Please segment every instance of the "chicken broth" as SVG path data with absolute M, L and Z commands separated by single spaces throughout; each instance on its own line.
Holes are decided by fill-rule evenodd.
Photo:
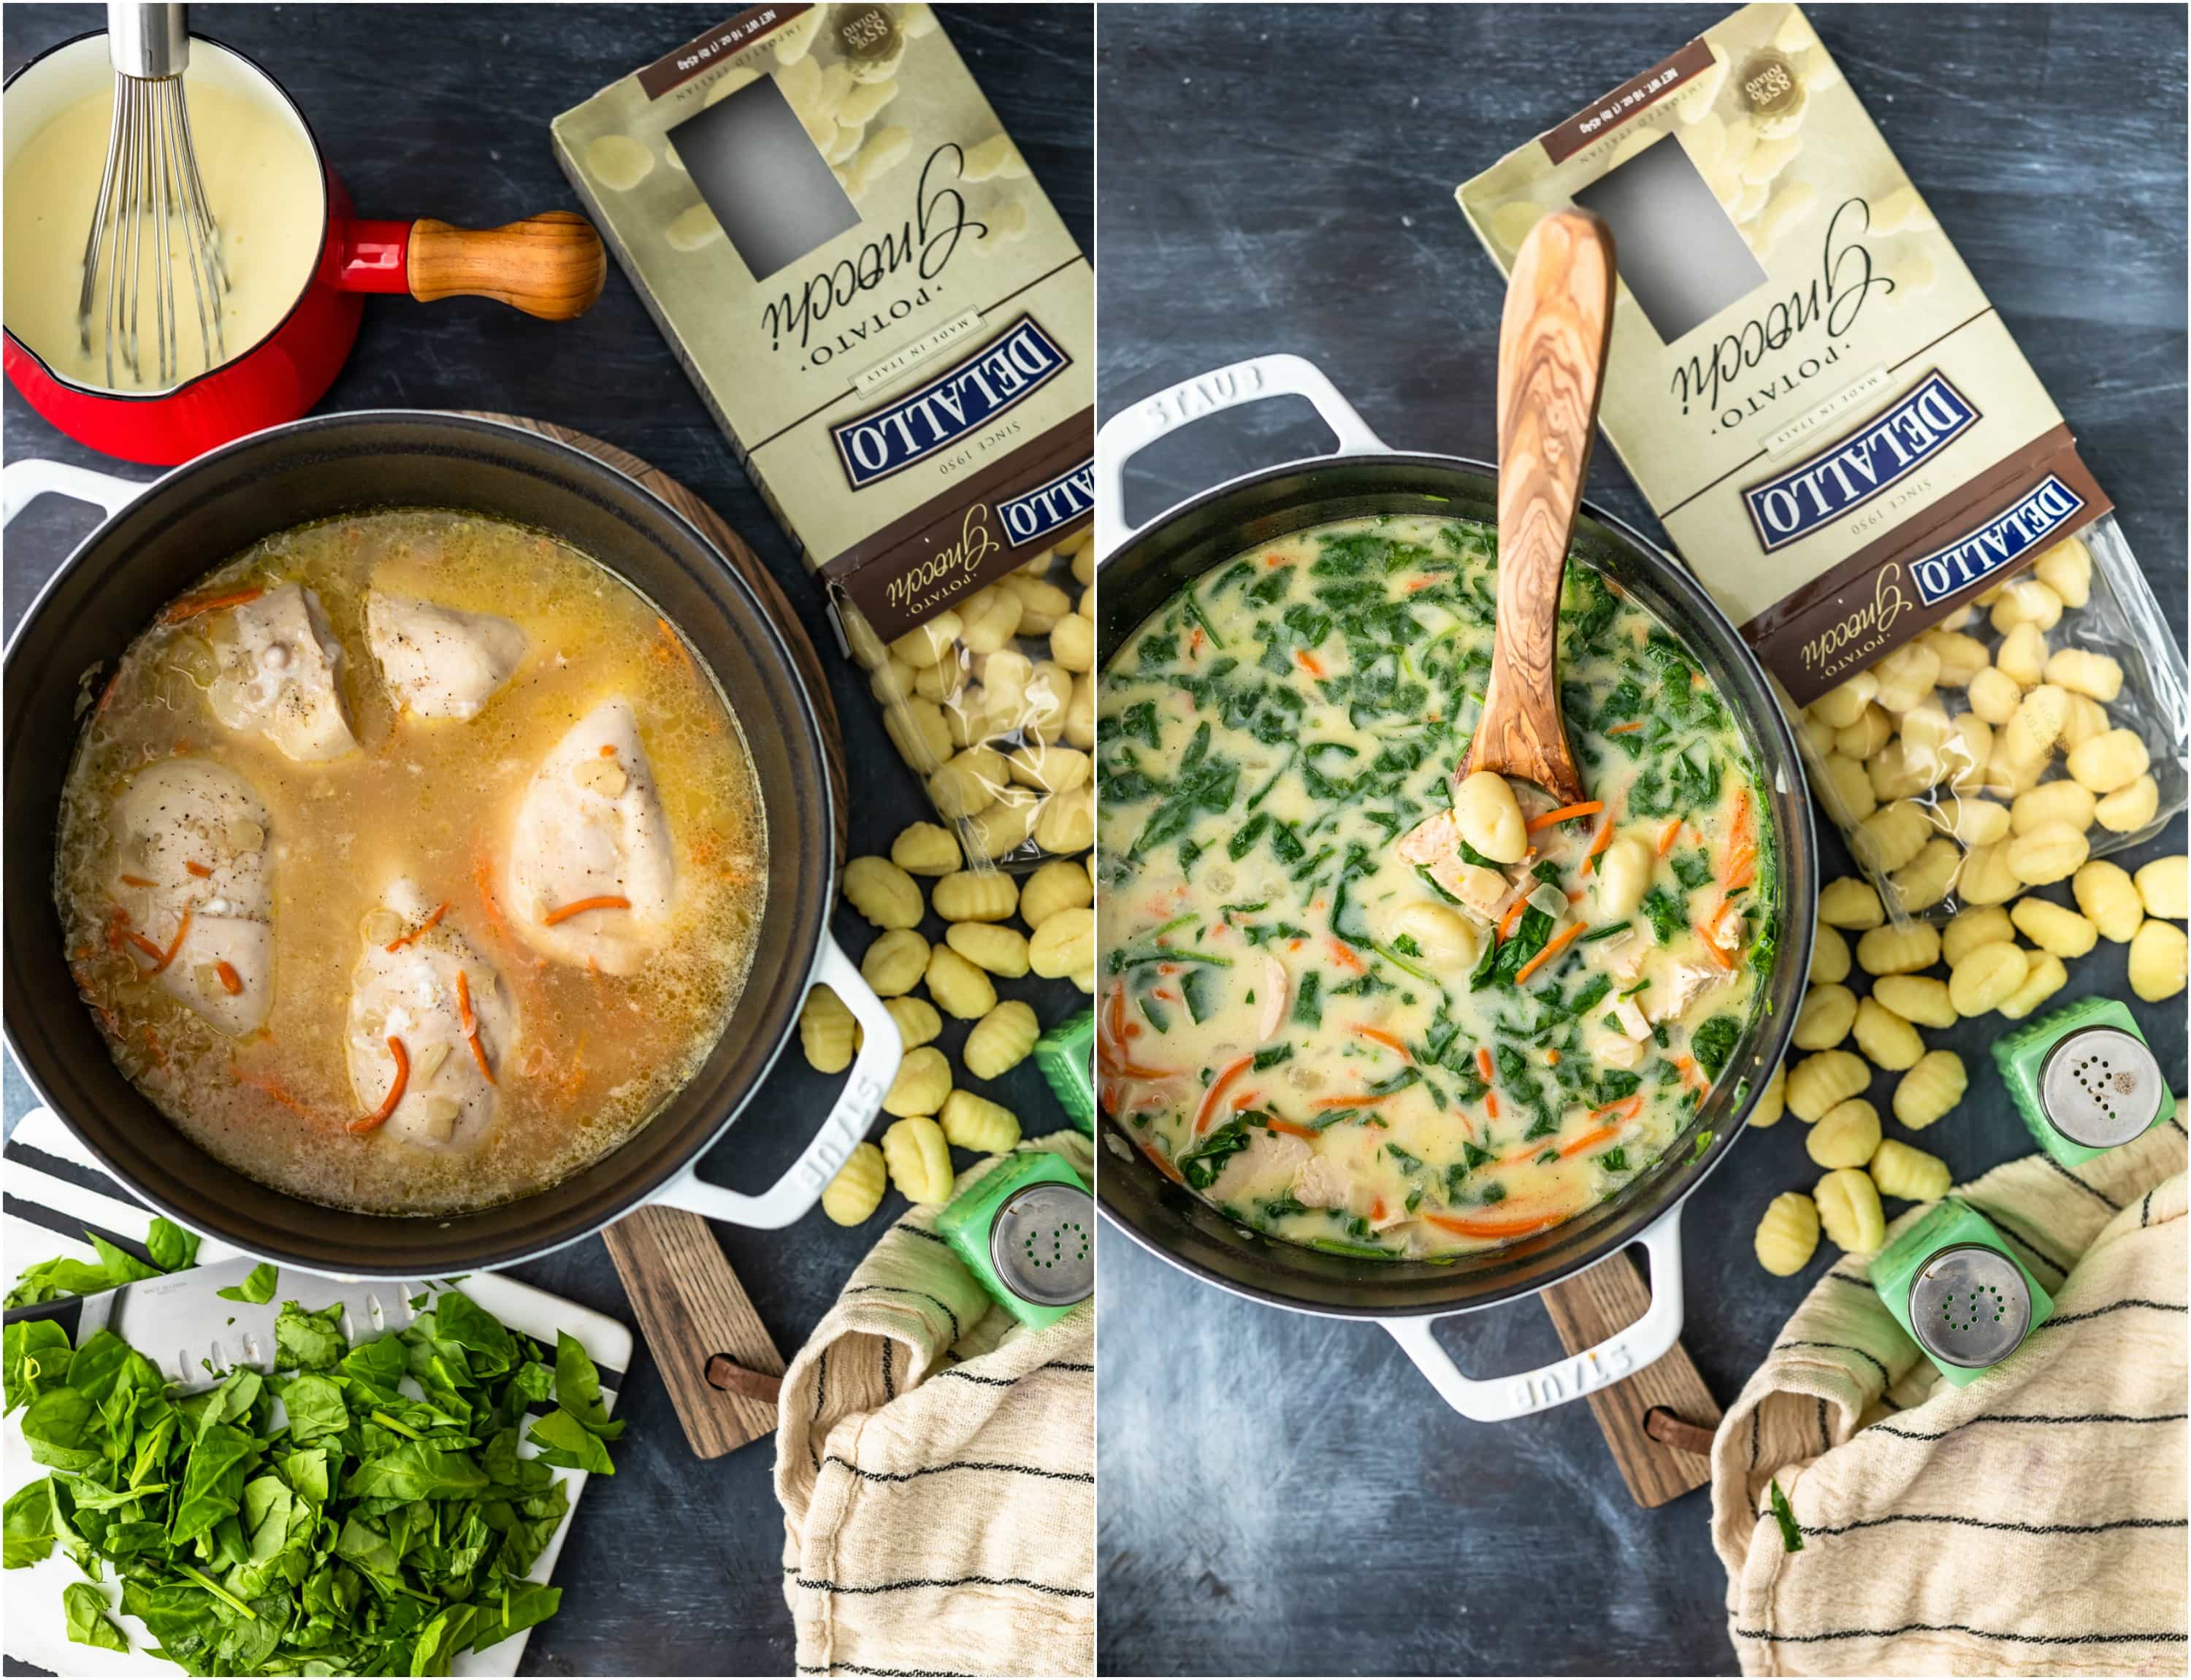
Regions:
M 77 980 L 123 1070 L 194 1143 L 253 1178 L 322 1204 L 388 1214 L 447 1214 L 534 1193 L 586 1166 L 642 1127 L 705 1059 L 744 984 L 758 921 L 766 839 L 748 750 L 720 693 L 669 624 L 602 566 L 548 536 L 461 511 L 404 509 L 341 519 L 272 536 L 208 576 L 130 645 L 80 741 L 62 797 L 57 892 Z
M 1106 1110 L 1159 1168 L 1243 1224 L 1311 1246 L 1376 1257 L 1435 1257 L 1492 1247 L 1556 1225 L 1627 1184 L 1678 1138 L 1744 1036 L 1773 960 L 1773 840 L 1743 741 L 1723 700 L 1677 637 L 1582 561 L 1570 561 L 1558 627 L 1563 707 L 1588 797 L 1569 809 L 1521 784 L 1515 861 L 1500 865 L 1464 839 L 1452 779 L 1478 717 L 1494 638 L 1495 533 L 1473 522 L 1399 516 L 1351 521 L 1296 533 L 1210 570 L 1138 629 L 1106 667 L 1101 704 L 1101 1060 Z

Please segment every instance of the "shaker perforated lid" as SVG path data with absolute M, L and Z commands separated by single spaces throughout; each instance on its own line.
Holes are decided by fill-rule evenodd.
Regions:
M 2065 1035 L 2048 1052 L 2039 1074 L 2038 1096 L 2046 1120 L 2063 1136 L 2089 1149 L 2119 1147 L 2143 1133 L 2154 1121 L 2166 1092 L 2156 1057 L 2141 1037 L 2112 1025 L 2092 1025 Z
M 1052 1181 L 1030 1183 L 1011 1195 L 998 1208 L 990 1230 L 990 1257 L 1002 1284 L 1025 1300 L 1046 1307 L 1067 1306 L 1086 1298 L 1093 1291 L 1093 1199 L 1085 1189 Z
M 1919 1341 L 1937 1360 L 1972 1370 L 1995 1365 L 2019 1346 L 2029 1326 L 2032 1298 L 2023 1274 L 2012 1260 L 1995 1248 L 1980 1244 L 1959 1244 L 1940 1250 L 1924 1263 L 1912 1282 L 1909 1303 L 1909 1324 Z

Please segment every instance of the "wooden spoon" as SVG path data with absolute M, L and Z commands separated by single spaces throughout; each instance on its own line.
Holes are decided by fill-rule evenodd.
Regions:
M 1544 217 L 1524 240 L 1513 266 L 1502 317 L 1499 360 L 1498 579 L 1494 655 L 1482 717 L 1458 775 L 1488 769 L 1543 787 L 1563 807 L 1586 797 L 1565 728 L 1556 673 L 1557 616 L 1566 555 L 1591 451 L 1611 324 L 1615 273 L 1613 235 L 1601 218 L 1571 208 Z

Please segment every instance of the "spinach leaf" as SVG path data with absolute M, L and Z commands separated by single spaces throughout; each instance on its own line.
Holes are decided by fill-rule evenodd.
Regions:
M 193 1268 L 200 1242 L 199 1237 L 160 1216 L 151 1221 L 145 1244 L 151 1261 L 165 1274 Z
M 0 1366 L 4 1366 L 5 1411 L 10 1412 L 30 1400 L 43 1388 L 54 1387 L 65 1380 L 70 1355 L 68 1336 L 60 1325 L 49 1320 L 31 1319 L 8 1325 L 0 1335 Z
M 1174 1161 L 1190 1189 L 1206 1191 L 1215 1180 L 1227 1159 L 1249 1147 L 1248 1115 L 1243 1114 L 1215 1130 L 1192 1149 Z
M 272 1299 L 278 1286 L 278 1268 L 271 1263 L 262 1263 L 256 1266 L 241 1284 L 217 1291 L 216 1295 L 220 1298 L 247 1304 L 264 1304 Z
M 1315 1028 L 1322 1025 L 1323 1011 L 1320 996 L 1321 978 L 1319 971 L 1311 970 L 1301 977 L 1297 988 L 1292 1019 L 1296 1023 Z
M 130 1647 L 120 1630 L 106 1615 L 107 1601 L 99 1589 L 88 1582 L 72 1582 L 63 1589 L 63 1601 L 68 1637 L 71 1642 L 128 1654 Z
M 1742 1024 L 1733 1014 L 1722 1013 L 1712 1016 L 1697 1028 L 1692 1036 L 1692 1048 L 1699 1064 L 1709 1076 L 1716 1079 L 1731 1058 L 1742 1030 Z
M 4 1530 L 4 1556 L 0 1556 L 0 1565 L 11 1569 L 37 1563 L 49 1555 L 60 1525 L 54 1501 L 54 1484 L 51 1476 L 29 1483 L 9 1496 L 0 1509 L 0 1530 Z
M 1685 902 L 1671 894 L 1662 886 L 1654 884 L 1645 894 L 1641 908 L 1651 923 L 1657 942 L 1663 945 L 1670 943 L 1679 932 L 1687 926 L 1687 914 Z
M 623 1420 L 609 1421 L 602 1399 L 598 1371 L 582 1344 L 566 1332 L 559 1331 L 555 1365 L 555 1393 L 558 1407 L 575 1418 L 589 1433 L 606 1440 L 617 1439 L 625 1427 Z
M 293 1300 L 282 1303 L 276 1320 L 276 1365 L 310 1371 L 333 1370 L 347 1351 L 347 1342 L 339 1325 L 342 1310 L 339 1303 L 316 1313 L 307 1311 Z
M 550 1465 L 603 1474 L 614 1474 L 613 1466 L 602 1443 L 577 1416 L 560 1408 L 532 1424 L 527 1438 L 540 1447 L 539 1461 Z

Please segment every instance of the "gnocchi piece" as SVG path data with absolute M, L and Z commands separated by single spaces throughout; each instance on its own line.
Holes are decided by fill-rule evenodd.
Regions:
M 1855 724 L 1835 733 L 1834 750 L 1851 758 L 1864 761 L 1878 752 L 1894 734 L 1894 718 L 1881 707 L 1875 703 L 1868 707 Z
M 916 674 L 913 667 L 895 656 L 885 654 L 883 661 L 874 669 L 869 678 L 870 694 L 878 702 L 885 704 L 903 700 L 915 692 Z
M 1392 934 L 1412 939 L 1422 952 L 1424 959 L 1435 967 L 1463 973 L 1472 968 L 1480 946 L 1476 929 L 1460 915 L 1443 905 L 1419 900 L 1403 905 L 1392 920 Z
M 2148 769 L 2151 758 L 2141 736 L 2132 730 L 2118 728 L 2086 741 L 2070 751 L 2065 763 L 2071 776 L 2096 794 L 2107 794 L 2130 784 Z
M 1915 1202 L 1933 1201 L 1946 1195 L 1953 1183 L 1949 1169 L 1943 1160 L 1893 1138 L 1881 1141 L 1869 1163 L 1869 1172 L 1880 1195 Z
M 1952 1027 L 1958 1019 L 1946 982 L 1936 978 L 1912 973 L 1897 973 L 1881 976 L 1872 988 L 1872 996 L 1887 1011 L 1915 1024 L 1942 1030 Z
M 1648 843 L 1636 836 L 1622 836 L 1613 840 L 1598 860 L 1595 892 L 1599 912 L 1608 920 L 1619 920 L 1634 914 L 1648 887 L 1655 865 L 1654 854 Z
M 1792 1042 L 1796 1048 L 1810 1051 L 1823 1051 L 1839 1046 L 1847 1036 L 1856 1018 L 1858 1002 L 1854 993 L 1843 985 L 1813 986 L 1807 992 L 1798 1012 L 1792 1034 Z
M 2012 941 L 2016 929 L 2009 912 L 1998 905 L 1965 909 L 1949 921 L 1942 936 L 1942 956 L 1951 968 L 1971 951 L 1986 944 Z
M 2044 885 L 2069 878 L 2087 860 L 2090 845 L 2084 832 L 2065 822 L 2045 823 L 2006 842 L 2007 864 L 2019 879 L 2030 885 Z
M 928 777 L 928 792 L 937 811 L 949 820 L 970 818 L 990 806 L 1005 785 L 1008 771 L 1004 756 L 987 746 L 971 746 L 951 757 Z
M 1048 862 L 1028 877 L 1019 894 L 1019 912 L 1029 928 L 1040 925 L 1055 911 L 1093 904 L 1093 883 L 1084 864 L 1076 860 L 1062 859 Z
M 2027 693 L 1994 741 L 1993 764 L 2015 771 L 2043 765 L 2053 749 L 2070 712 L 2068 692 L 2052 684 L 2040 684 Z
M 1452 808 L 1454 822 L 1464 842 L 1484 857 L 1503 866 L 1519 862 L 1529 849 L 1524 820 L 1512 787 L 1505 776 L 1494 771 L 1477 771 L 1461 780 L 1454 792 Z
M 1858 1048 L 1876 1067 L 1890 1071 L 1900 1071 L 1913 1066 L 1925 1053 L 1921 1036 L 1912 1024 L 1887 1007 L 1874 995 L 1860 1001 L 1852 1032 Z
M 1904 910 L 1911 912 L 1924 911 L 1940 902 L 1951 888 L 1964 862 L 1964 853 L 1951 841 L 1940 837 L 1928 841 L 1915 859 L 1888 877 Z
M 1044 978 L 1071 978 L 1085 991 L 1093 991 L 1095 939 L 1093 908 L 1081 907 L 1058 911 L 1035 928 L 1029 945 L 1032 971 Z
M 2083 649 L 2065 648 L 2050 654 L 2044 670 L 2045 680 L 2074 694 L 2087 696 L 2101 703 L 2113 703 L 2120 695 L 2124 677 L 2121 664 L 2113 657 Z
M 2006 633 L 1995 656 L 1995 669 L 2011 679 L 2020 691 L 2028 691 L 2040 684 L 2050 648 L 2040 627 L 2029 621 L 2017 624 Z
M 939 1205 L 949 1200 L 954 1181 L 946 1136 L 936 1120 L 924 1115 L 897 1119 L 885 1132 L 880 1149 L 891 1181 L 908 1200 L 918 1205 Z
M 1095 788 L 1084 784 L 1050 796 L 1044 803 L 1033 826 L 1034 838 L 1046 853 L 1070 856 L 1086 850 L 1093 843 L 1096 819 Z
M 1881 803 L 1908 797 L 1927 790 L 1940 779 L 1943 766 L 1937 749 L 1920 741 L 1899 736 L 1869 759 L 1865 766 L 1875 800 Z
M 2012 868 L 2008 858 L 2008 841 L 1973 848 L 1966 857 L 1959 886 L 1959 894 L 1964 905 L 1983 907 L 2000 905 L 2015 897 L 2025 884 Z
M 1840 877 L 1825 884 L 1819 894 L 1818 920 L 1838 929 L 1866 930 L 1880 927 L 1887 919 L 1877 893 L 1869 883 L 1852 877 Z
M 2147 916 L 2164 920 L 2182 921 L 2191 911 L 2191 860 L 2181 854 L 2151 860 L 2137 871 L 2132 881 Z
M 1747 1118 L 1747 1124 L 1753 1128 L 1764 1129 L 1777 1124 L 1784 1114 L 1786 1077 L 1786 1070 L 1784 1064 L 1776 1067 L 1760 1093 Z
M 1931 967 L 1939 959 L 1940 942 L 1938 933 L 1928 923 L 1917 922 L 1898 929 L 1887 925 L 1864 932 L 1857 946 L 1857 962 L 1865 972 L 1874 976 L 1911 974 Z
M 2066 752 L 2108 730 L 2110 725 L 2105 707 L 2088 695 L 2071 694 L 2069 718 L 2057 746 Z
M 1871 868 L 1882 873 L 1900 870 L 1916 856 L 1934 831 L 1924 808 L 1910 799 L 1901 799 L 1881 806 L 1862 821 L 1857 831 L 1858 848 Z
M 2052 629 L 2060 621 L 2065 605 L 2061 597 L 2050 587 L 2036 577 L 2015 577 L 2003 586 L 1989 615 L 1993 629 L 2005 636 L 2017 627 L 2032 626 L 2042 632 Z
M 1937 627 L 1921 639 L 1932 651 L 1939 662 L 1936 682 L 1940 687 L 1966 688 L 1972 678 L 1992 662 L 1986 644 L 1973 636 Z
M 1885 1241 L 1885 1223 L 1877 1188 L 1869 1173 L 1857 1167 L 1830 1171 L 1819 1180 L 1813 1193 L 1825 1238 L 1849 1254 L 1864 1256 L 1875 1253 Z
M 1030 636 L 1046 636 L 1060 620 L 1072 613 L 1072 599 L 1063 589 L 1022 570 L 1003 580 L 1004 587 L 1009 587 L 1022 599 L 1022 613 L 1019 627 L 1021 633 Z M 1041 561 L 1046 567 L 1048 560 L 1045 555 Z
M 842 894 L 854 910 L 877 928 L 885 931 L 916 928 L 925 912 L 919 884 L 904 870 L 885 858 L 864 856 L 853 859 L 845 867 Z
M 2057 779 L 2017 795 L 2011 808 L 2011 831 L 2018 835 L 2050 823 L 2064 822 L 2081 831 L 2091 826 L 2097 802 L 2092 792 L 2073 779 Z
M 1812 985 L 1833 985 L 1845 981 L 1852 969 L 1850 946 L 1837 928 L 1821 922 L 1815 927 L 1813 947 L 1807 979 Z
M 991 922 L 970 922 L 950 924 L 944 935 L 948 947 L 989 973 L 1004 978 L 1020 978 L 1027 973 L 1028 951 L 1027 938 L 1016 929 Z
M 1967 1089 L 1967 1075 L 1959 1054 L 1949 1049 L 1936 1049 L 1928 1052 L 1898 1082 L 1892 1101 L 1893 1115 L 1901 1124 L 1913 1131 L 1921 1130 L 1938 1121 L 1960 1104 Z
M 1047 803 L 1032 790 L 1013 786 L 999 789 L 995 801 L 966 821 L 962 831 L 970 858 L 987 862 L 1010 854 L 1026 841 Z
M 931 890 L 934 911 L 948 922 L 993 922 L 1009 920 L 1019 905 L 1019 890 L 1013 877 L 996 870 L 960 871 L 944 876 Z
M 1051 631 L 1050 646 L 1052 659 L 1069 672 L 1078 673 L 1092 670 L 1095 659 L 1095 629 L 1092 621 L 1075 614 L 1059 620 Z
M 930 959 L 929 942 L 912 928 L 887 930 L 869 946 L 860 961 L 861 973 L 879 996 L 887 999 L 903 996 L 919 983 Z
M 1873 812 L 1878 802 L 1870 777 L 1863 763 L 1835 752 L 1826 756 L 1824 764 L 1824 783 L 1820 791 L 1829 809 L 1845 826 L 1858 823 Z
M 968 650 L 978 656 L 1001 650 L 1018 631 L 1026 606 L 1019 593 L 999 587 L 982 589 L 959 604 L 963 623 L 959 639 Z
M 1082 786 L 1090 779 L 1091 762 L 1088 754 L 1069 747 L 1035 742 L 1016 748 L 1008 758 L 1012 779 L 1024 786 L 1047 792 L 1061 792 Z
M 2131 877 L 2120 866 L 2102 859 L 2086 863 L 2072 877 L 2072 890 L 2080 911 L 2091 921 L 2103 937 L 2115 943 L 2129 943 L 2139 929 L 2145 912 Z
M 1950 720 L 1939 750 L 1944 780 L 1959 792 L 1976 792 L 1983 787 L 1993 749 L 1993 733 L 1989 726 L 1973 713 L 1964 712 Z
M 891 861 L 909 876 L 945 877 L 961 868 L 962 860 L 959 842 L 949 830 L 934 823 L 916 822 L 902 831 L 892 843 Z
M 909 1050 L 933 1041 L 940 1034 L 942 1028 L 941 1015 L 928 1000 L 902 994 L 885 1000 L 885 1007 L 897 1024 L 903 1048 Z M 925 968 L 925 945 L 922 967 Z
M 2187 938 L 2185 930 L 2166 921 L 2147 920 L 2131 940 L 2128 956 L 2128 977 L 2132 991 L 2144 1002 L 2157 1003 L 2185 990 L 2187 977 Z
M 1879 1146 L 1881 1134 L 1879 1117 L 1874 1105 L 1862 1098 L 1851 1098 L 1840 1103 L 1818 1119 L 1806 1140 L 1807 1151 L 1816 1164 L 1829 1169 L 1865 1166 Z
M 2116 833 L 2131 833 L 2151 822 L 2158 811 L 2159 792 L 2155 779 L 2149 775 L 2141 775 L 2135 780 L 2099 799 L 2096 809 L 2096 819 L 2100 826 Z
M 1972 951 L 1950 968 L 1949 991 L 1958 1014 L 1969 1019 L 1991 1011 L 2012 996 L 2029 976 L 2029 956 L 2022 948 L 2008 943 L 1990 943 Z
M 899 1117 L 934 1114 L 952 1090 L 951 1069 L 942 1052 L 932 1046 L 922 1046 L 905 1053 L 890 1087 L 882 1100 L 883 1110 Z
M 1809 710 L 1836 731 L 1856 722 L 1877 695 L 1880 682 L 1869 671 L 1861 672 L 1813 702 Z
M 894 655 L 919 670 L 936 665 L 953 651 L 963 626 L 959 615 L 948 610 L 903 634 L 888 645 Z
M 1073 680 L 1060 728 L 1062 739 L 1070 746 L 1085 751 L 1094 747 L 1096 741 L 1095 681 L 1092 673 L 1083 673 Z
M 947 944 L 931 948 L 925 973 L 930 996 L 942 1012 L 960 1020 L 977 1020 L 995 1007 L 997 1001 L 993 985 L 987 972 Z
M 957 1147 L 983 1154 L 1002 1154 L 1017 1147 L 1022 1129 L 1015 1112 L 993 1101 L 963 1089 L 953 1089 L 946 1098 L 937 1116 L 948 1141 Z
M 2014 993 L 1998 1006 L 1998 1013 L 2012 1021 L 2026 1018 L 2067 984 L 2068 972 L 2062 958 L 2051 953 L 2042 952 L 2034 956 L 2027 953 L 2029 965 L 2025 979 Z
M 906 763 L 925 775 L 935 771 L 950 757 L 954 748 L 950 728 L 940 706 L 915 695 L 891 707 L 884 713 L 885 729 Z
M 854 1226 L 864 1223 L 879 1207 L 889 1178 L 883 1149 L 871 1142 L 858 1143 L 822 1194 L 820 1205 L 826 1217 L 840 1226 Z
M 2014 713 L 2022 697 L 2023 689 L 2006 672 L 1989 667 L 1974 675 L 1967 684 L 1966 695 L 1973 713 L 1989 724 L 1996 727 L 2006 723 Z
M 2009 910 L 2012 924 L 2041 950 L 2063 959 L 2080 957 L 2093 949 L 2098 939 L 2098 930 L 2090 919 L 2075 911 L 2046 900 L 2029 897 L 2018 900 Z
M 2089 601 L 2092 561 L 2089 549 L 2080 537 L 2071 536 L 2047 549 L 2032 566 L 2033 575 L 2052 590 L 2067 607 L 2083 608 Z
M 1808 1056 L 1789 1071 L 1784 1093 L 1786 1109 L 1806 1124 L 1813 1124 L 1833 1106 L 1866 1090 L 1872 1073 L 1861 1057 L 1844 1050 L 1832 1049 Z
M 1022 1001 L 1010 1000 L 1001 1002 L 976 1024 L 966 1038 L 961 1058 L 969 1071 L 984 1080 L 998 1078 L 1030 1054 L 1040 1032 L 1034 1010 Z
M 1905 712 L 1922 702 L 1935 687 L 1940 667 L 1939 656 L 1920 639 L 1908 643 L 1875 662 L 1870 670 L 1877 683 L 1875 702 L 1891 712 Z
M 1943 800 L 1930 813 L 1932 822 L 1967 848 L 1994 843 L 2007 837 L 2012 829 L 2010 809 L 1988 799 L 1969 797 L 1953 797 Z
M 849 1007 L 828 985 L 818 985 L 808 992 L 800 1011 L 800 1025 L 802 1050 L 811 1066 L 825 1075 L 840 1072 L 850 1064 L 860 1038 L 858 1024 Z
M 1757 1228 L 1754 1240 L 1755 1252 L 1761 1266 L 1773 1275 L 1791 1276 L 1808 1264 L 1816 1250 L 1820 1231 L 1819 1211 L 1811 1197 L 1795 1192 L 1787 1192 L 1777 1196 L 1768 1206 Z

